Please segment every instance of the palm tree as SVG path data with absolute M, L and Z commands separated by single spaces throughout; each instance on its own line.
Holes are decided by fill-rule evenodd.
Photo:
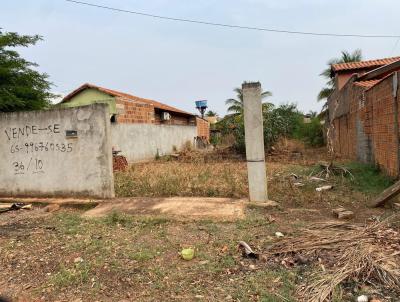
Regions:
M 324 70 L 320 75 L 326 78 L 327 80 L 327 87 L 326 87 L 322 89 L 321 90 L 318 95 L 318 101 L 320 101 L 326 99 L 331 95 L 334 90 L 334 78 L 332 77 L 331 70 L 333 64 L 345 63 L 354 62 L 358 62 L 362 60 L 362 51 L 359 49 L 357 49 L 351 53 L 347 51 L 342 51 L 341 53 L 341 57 L 339 58 L 335 58 L 328 61 L 328 65 L 329 67 Z
M 227 110 L 230 113 L 237 114 L 241 114 L 243 111 L 243 93 L 241 88 L 236 88 L 233 90 L 237 95 L 237 99 L 229 99 L 224 103 L 229 106 Z M 261 93 L 262 100 L 268 97 L 272 96 L 272 92 L 268 91 L 265 91 Z
M 218 115 L 217 112 L 209 110 L 206 114 L 207 117 L 214 117 Z

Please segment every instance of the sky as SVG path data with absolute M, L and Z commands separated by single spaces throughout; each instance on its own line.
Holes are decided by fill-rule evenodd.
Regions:
M 209 109 L 223 116 L 226 112 L 225 100 L 236 96 L 232 88 L 240 87 L 243 81 L 260 81 L 264 90 L 272 91 L 273 96 L 268 100 L 277 105 L 290 102 L 297 103 L 299 109 L 305 112 L 321 110 L 322 104 L 316 97 L 326 80 L 319 76 L 329 59 L 339 56 L 342 50 L 362 49 L 365 60 L 400 55 L 400 44 L 398 39 L 370 39 L 364 38 L 303 36 L 224 28 L 162 20 L 77 5 L 61 0 L 1 0 L 0 25 L 3 31 L 17 32 L 21 34 L 39 34 L 45 39 L 35 46 L 19 50 L 24 58 L 39 64 L 39 70 L 48 74 L 54 84 L 53 91 L 64 95 L 86 82 L 158 101 L 195 113 L 195 100 L 208 100 Z M 185 0 L 85 0 L 91 3 L 153 14 L 221 23 L 298 31 L 394 35 L 400 35 L 398 16 L 400 1 L 395 0 Z

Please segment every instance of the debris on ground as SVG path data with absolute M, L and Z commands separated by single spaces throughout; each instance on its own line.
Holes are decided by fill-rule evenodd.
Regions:
M 119 151 L 114 151 L 113 149 L 113 171 L 126 171 L 128 167 L 128 163 L 126 157 L 121 155 L 117 155 L 121 152 Z
M 348 175 L 349 176 L 353 179 L 355 178 L 352 174 L 346 167 L 342 166 L 337 166 L 333 164 L 333 162 L 328 163 L 326 162 L 320 162 L 319 164 L 321 171 L 319 172 L 315 175 L 314 176 L 318 178 L 323 178 L 328 179 L 332 176 L 335 175 L 340 175 L 343 177 Z
M 242 252 L 243 257 L 251 258 L 256 259 L 260 258 L 259 257 L 259 255 L 253 251 L 251 247 L 245 242 L 243 241 L 239 241 L 239 245 L 238 247 Z
M 369 300 L 368 296 L 364 295 L 359 296 L 357 298 L 357 302 L 368 302 Z
M 332 211 L 336 218 L 341 219 L 350 219 L 354 218 L 354 212 L 344 209 L 346 208 L 340 207 L 333 210 Z
M 323 186 L 316 188 L 316 191 L 319 192 L 330 190 L 334 187 L 331 185 L 325 185 L 327 186 Z
M 400 210 L 400 203 L 394 203 L 393 205 L 394 209 L 399 210 Z
M 74 259 L 74 263 L 79 263 L 83 262 L 83 258 L 82 257 L 78 257 Z
M 194 257 L 194 249 L 190 248 L 186 248 L 181 251 L 181 255 L 183 259 L 188 261 L 193 259 Z
M 312 263 L 314 270 L 306 276 L 304 284 L 298 288 L 297 295 L 300 301 L 329 301 L 338 286 L 348 284 L 355 280 L 360 284 L 367 284 L 381 290 L 385 290 L 400 296 L 400 234 L 391 227 L 391 223 L 398 221 L 398 215 L 379 222 L 372 223 L 368 225 L 352 224 L 343 222 L 331 221 L 312 225 L 294 237 L 283 239 L 270 247 L 265 254 L 269 259 L 273 258 L 275 262 L 296 263 L 295 259 L 300 255 Z
M 284 236 L 285 235 L 281 232 L 276 232 L 275 235 L 277 238 L 283 238 Z
M 32 205 L 31 204 L 19 203 L 14 203 L 12 204 L 0 204 L 0 213 L 8 212 L 9 211 L 14 211 L 22 209 L 26 210 L 30 210 L 32 209 Z
M 60 205 L 58 204 L 51 204 L 47 205 L 46 207 L 44 207 L 43 211 L 46 212 L 47 212 L 51 213 L 59 210 L 60 209 Z
M 381 193 L 370 203 L 370 207 L 376 207 L 383 206 L 386 202 L 390 200 L 399 194 L 400 194 L 400 181 L 397 182 L 385 190 Z
M 326 180 L 322 178 L 313 176 L 309 178 L 311 180 L 309 181 L 321 182 L 325 182 Z

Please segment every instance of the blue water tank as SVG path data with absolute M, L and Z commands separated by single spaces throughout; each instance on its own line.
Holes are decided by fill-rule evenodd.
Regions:
M 207 106 L 207 101 L 205 100 L 201 100 L 199 101 L 195 101 L 196 107 L 197 108 L 206 108 Z

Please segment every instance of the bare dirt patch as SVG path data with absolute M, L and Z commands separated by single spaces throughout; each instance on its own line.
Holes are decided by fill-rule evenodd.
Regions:
M 244 201 L 225 198 L 178 198 L 132 198 L 118 199 L 111 202 L 101 203 L 96 207 L 84 213 L 83 217 L 103 217 L 115 212 L 138 215 L 138 214 L 149 215 L 163 215 L 177 219 L 206 219 L 229 220 L 236 220 L 244 217 Z

